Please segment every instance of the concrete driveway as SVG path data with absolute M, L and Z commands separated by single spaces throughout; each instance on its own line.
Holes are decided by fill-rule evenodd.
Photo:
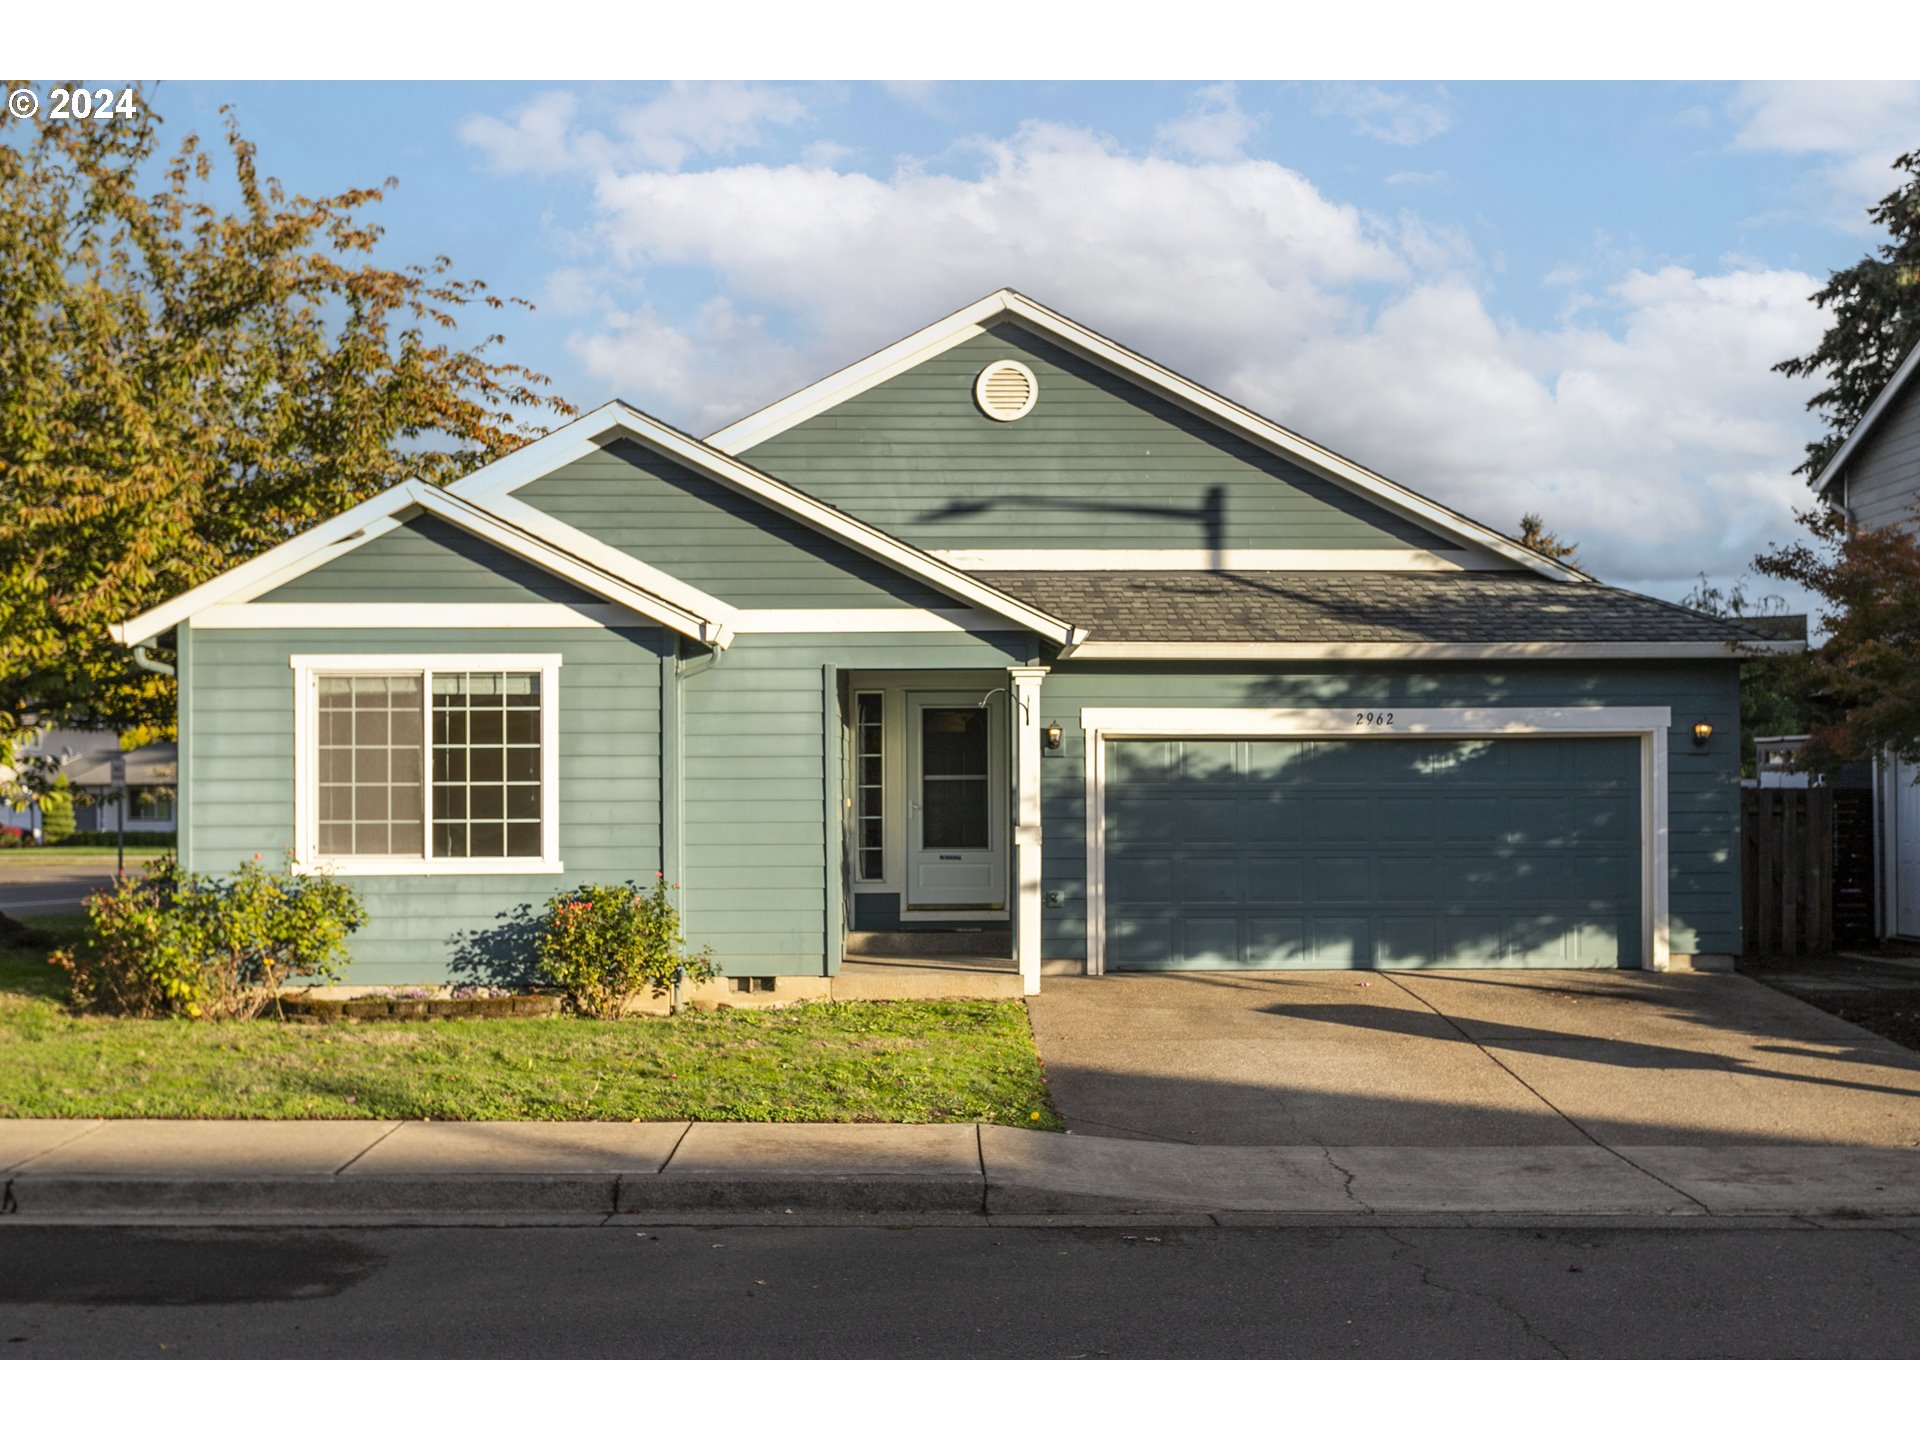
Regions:
M 1920 1055 L 1738 975 L 1628 972 L 1312 972 L 1053 978 L 1028 1005 L 1057 1106 L 1074 1133 L 1223 1145 L 1476 1146 L 1817 1144 L 1920 1147 Z

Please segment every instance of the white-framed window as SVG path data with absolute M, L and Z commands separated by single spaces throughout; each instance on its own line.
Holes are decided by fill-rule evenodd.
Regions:
M 170 822 L 174 820 L 174 803 L 172 794 L 160 791 L 144 789 L 130 791 L 130 807 L 129 818 L 136 821 L 157 822 Z
M 559 873 L 557 726 L 559 655 L 469 655 L 290 656 L 295 688 L 296 868 L 347 874 Z
M 854 762 L 856 876 L 863 881 L 881 881 L 885 879 L 884 740 L 884 694 L 875 690 L 855 693 Z

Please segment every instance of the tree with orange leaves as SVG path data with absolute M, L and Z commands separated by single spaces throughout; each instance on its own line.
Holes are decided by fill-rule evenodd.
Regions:
M 279 543 L 326 517 L 407 479 L 443 484 L 542 433 L 533 417 L 572 410 L 548 392 L 548 377 L 492 357 L 503 337 L 462 332 L 466 316 L 519 304 L 455 274 L 448 258 L 392 270 L 374 261 L 381 230 L 365 216 L 395 182 L 318 198 L 293 195 L 259 172 L 256 154 L 228 113 L 223 143 L 207 148 L 191 133 L 163 157 L 159 122 L 142 96 L 136 115 L 75 122 L 0 118 L 0 764 L 30 723 L 95 723 L 147 736 L 172 730 L 172 681 L 138 668 L 105 628 Z

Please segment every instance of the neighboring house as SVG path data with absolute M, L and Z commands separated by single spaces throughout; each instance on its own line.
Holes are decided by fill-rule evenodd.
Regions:
M 1920 347 L 1914 348 L 1814 482 L 1817 493 L 1859 528 L 1901 527 L 1920 536 L 1920 378 Z M 1882 934 L 1920 939 L 1920 782 L 1920 766 L 1888 757 L 1879 762 L 1876 789 Z
M 1003 290 L 702 440 L 613 402 L 442 490 L 406 483 L 115 629 L 124 644 L 171 642 L 180 677 L 182 863 L 211 871 L 272 851 L 353 879 L 373 918 L 356 940 L 353 983 L 430 982 L 524 943 L 527 909 L 577 882 L 677 880 L 690 934 L 735 978 L 836 974 L 851 931 L 972 930 L 1003 946 L 1034 991 L 1043 972 L 1298 966 L 1666 966 L 1673 955 L 1738 951 L 1738 656 L 1798 645 L 1597 582 L 1265 419 L 1025 297 Z
M 128 805 L 127 832 L 173 832 L 175 825 L 176 748 L 173 742 L 157 742 L 132 751 L 123 751 L 114 731 L 53 729 L 43 732 L 20 748 L 21 759 L 44 757 L 55 761 L 58 773 L 66 776 L 75 800 L 74 815 L 78 831 L 117 833 L 121 800 L 114 787 L 112 769 L 114 758 L 124 758 Z M 0 803 L 0 824 L 38 833 L 41 823 L 37 805 Z M 0 765 L 0 783 L 14 779 L 14 769 Z

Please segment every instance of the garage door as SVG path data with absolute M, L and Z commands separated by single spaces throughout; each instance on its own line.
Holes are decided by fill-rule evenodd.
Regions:
M 1640 965 L 1640 747 L 1636 738 L 1239 740 L 1209 738 L 1108 740 L 1105 767 L 1106 968 L 1113 970 L 1463 966 L 1611 967 Z

